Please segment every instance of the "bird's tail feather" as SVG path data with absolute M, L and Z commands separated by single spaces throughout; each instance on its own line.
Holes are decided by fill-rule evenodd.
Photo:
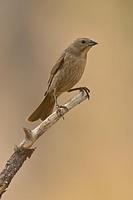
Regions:
M 33 113 L 29 116 L 27 120 L 31 122 L 35 121 L 39 119 L 44 120 L 51 114 L 54 108 L 55 103 L 55 99 L 54 98 L 53 93 L 47 93 L 47 94 L 41 103 Z

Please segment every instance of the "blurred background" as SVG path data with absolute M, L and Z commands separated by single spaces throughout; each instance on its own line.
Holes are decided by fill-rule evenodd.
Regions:
M 40 102 L 46 89 L 50 70 L 64 49 L 77 37 L 88 37 L 100 43 L 89 52 L 87 65 L 83 78 L 77 86 L 87 86 L 91 91 L 91 100 L 83 103 L 74 109 L 65 116 L 65 121 L 61 120 L 53 127 L 49 131 L 47 137 L 43 136 L 35 145 L 37 148 L 31 159 L 26 162 L 13 180 L 8 190 L 3 196 L 3 200 L 25 199 L 40 200 L 44 199 L 51 200 L 89 200 L 118 200 L 133 199 L 133 103 L 133 95 L 132 90 L 133 86 L 133 58 L 132 54 L 133 50 L 133 1 L 129 0 L 100 0 L 81 0 L 73 0 L 69 1 L 59 0 L 54 1 L 50 0 L 34 0 L 30 1 L 14 0 L 1 0 L 0 3 L 0 109 L 0 168 L 3 169 L 6 161 L 13 151 L 14 145 L 20 143 L 24 135 L 21 127 L 34 128 L 39 122 L 31 124 L 27 123 L 25 119 L 34 109 Z M 61 104 L 70 98 L 70 94 L 65 93 L 60 99 Z

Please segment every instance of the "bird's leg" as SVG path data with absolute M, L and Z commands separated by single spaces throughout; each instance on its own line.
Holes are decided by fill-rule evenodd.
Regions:
M 90 94 L 89 96 L 90 90 L 86 87 L 79 87 L 77 88 L 73 88 L 67 91 L 69 92 L 76 91 L 74 90 L 79 90 L 83 92 L 86 92 L 88 100 L 89 100 L 90 96 Z
M 64 121 L 64 116 L 63 116 L 61 108 L 66 109 L 64 110 L 68 110 L 69 109 L 65 106 L 61 105 L 58 104 L 57 97 L 55 94 L 55 89 L 53 94 L 54 94 L 55 105 L 57 110 L 57 115 L 58 113 L 60 117 L 61 116 L 63 119 Z

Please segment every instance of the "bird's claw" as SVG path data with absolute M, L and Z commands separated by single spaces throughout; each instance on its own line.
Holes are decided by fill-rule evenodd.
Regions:
M 73 88 L 67 91 L 70 92 L 77 90 L 80 90 L 81 92 L 85 92 L 87 96 L 87 97 L 89 101 L 90 96 L 89 92 L 90 94 L 90 90 L 86 87 L 80 87 L 76 88 Z
M 68 111 L 68 108 L 66 106 L 60 105 L 62 106 L 56 105 L 57 113 L 57 114 L 60 118 L 61 116 L 64 121 L 64 118 L 63 114 L 62 109 L 66 109 L 64 110 Z

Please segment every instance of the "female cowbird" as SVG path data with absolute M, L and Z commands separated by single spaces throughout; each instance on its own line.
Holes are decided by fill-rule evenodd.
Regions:
M 71 88 L 80 80 L 80 79 L 84 71 L 87 59 L 87 53 L 91 48 L 92 47 L 98 43 L 94 41 L 87 38 L 78 38 L 66 49 L 53 67 L 50 74 L 50 78 L 49 78 L 47 91 L 45 93 L 43 101 L 41 103 L 33 113 L 28 117 L 28 121 L 32 121 L 31 122 L 35 121 L 39 119 L 44 120 L 51 114 L 54 108 L 54 104 L 55 106 L 55 103 L 58 108 L 59 106 L 57 102 L 57 99 L 63 92 L 75 90 Z M 77 89 L 85 89 L 87 93 L 87 88 L 81 88 L 83 87 Z

